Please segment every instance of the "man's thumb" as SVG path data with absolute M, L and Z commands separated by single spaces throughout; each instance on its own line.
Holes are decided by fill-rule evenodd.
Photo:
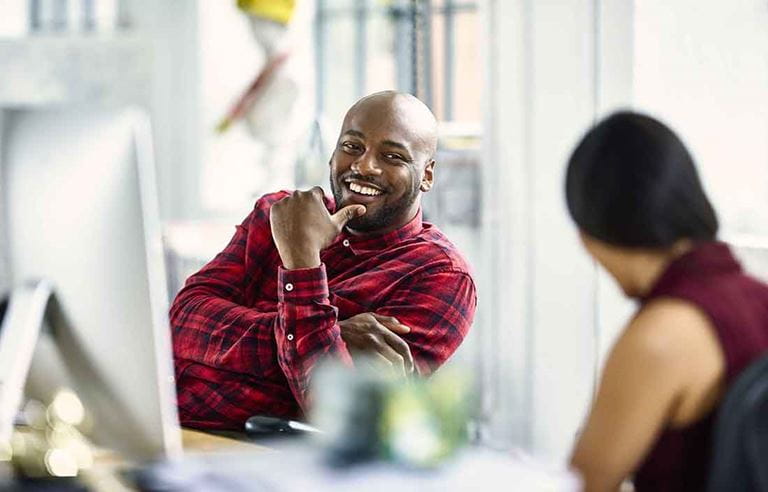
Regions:
M 363 205 L 356 204 L 354 205 L 349 205 L 339 210 L 331 216 L 332 221 L 336 223 L 340 228 L 344 226 L 350 220 L 354 218 L 366 214 L 366 207 Z

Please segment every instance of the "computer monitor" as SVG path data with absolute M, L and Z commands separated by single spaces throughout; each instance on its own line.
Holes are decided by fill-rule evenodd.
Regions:
M 49 384 L 65 371 L 93 421 L 92 439 L 98 444 L 123 452 L 127 458 L 142 460 L 174 457 L 182 452 L 174 386 L 169 325 L 167 315 L 168 301 L 149 123 L 142 111 L 64 107 L 55 109 L 7 111 L 3 123 L 0 189 L 3 198 L 6 257 L 12 285 L 21 285 L 31 279 L 48 279 L 58 300 L 47 310 L 53 314 L 52 338 L 66 369 L 56 369 L 49 355 L 36 353 L 31 372 Z

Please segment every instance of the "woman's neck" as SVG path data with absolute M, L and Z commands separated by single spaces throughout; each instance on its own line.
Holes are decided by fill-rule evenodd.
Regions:
M 621 261 L 620 272 L 617 277 L 626 294 L 634 297 L 645 297 L 650 291 L 667 268 L 674 260 L 691 250 L 694 246 L 690 240 L 681 240 L 665 250 L 635 250 L 623 253 L 624 257 Z

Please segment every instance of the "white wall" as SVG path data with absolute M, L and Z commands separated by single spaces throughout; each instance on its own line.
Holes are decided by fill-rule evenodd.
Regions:
M 196 144 L 200 153 L 199 160 L 200 171 L 198 200 L 205 209 L 236 216 L 245 215 L 251 208 L 255 199 L 251 195 L 263 182 L 268 181 L 265 166 L 259 165 L 263 149 L 247 130 L 243 122 L 233 125 L 225 134 L 217 134 L 214 129 L 237 99 L 250 84 L 266 60 L 250 31 L 245 15 L 237 9 L 235 2 L 215 0 L 198 0 L 198 24 L 199 40 L 195 50 L 198 57 L 200 93 L 198 102 L 200 139 Z
M 532 86 L 530 158 L 529 163 L 533 170 L 531 212 L 533 253 L 530 258 L 532 265 L 532 315 L 533 445 L 539 452 L 558 458 L 567 452 L 570 444 L 565 436 L 574 435 L 591 392 L 595 342 L 593 337 L 595 281 L 593 265 L 584 254 L 565 207 L 563 188 L 565 164 L 580 132 L 592 121 L 596 107 L 595 42 L 595 20 L 593 0 L 575 0 L 570 2 L 532 2 Z
M 152 119 L 157 167 L 161 217 L 166 219 L 194 218 L 203 214 L 200 199 L 199 102 L 200 95 L 198 46 L 199 32 L 197 20 L 198 0 L 173 1 L 126 0 L 121 3 L 123 16 L 137 36 L 149 41 L 152 51 L 152 86 L 149 107 Z
M 490 278 L 483 287 L 481 301 L 486 390 L 483 394 L 486 429 L 490 442 L 523 447 L 542 457 L 563 461 L 569 451 L 591 397 L 598 354 L 597 321 L 598 281 L 594 265 L 583 251 L 564 204 L 563 180 L 567 158 L 579 137 L 598 114 L 613 105 L 626 105 L 631 89 L 631 61 L 617 43 L 629 44 L 631 54 L 631 2 L 569 1 L 494 1 L 485 3 L 489 32 L 487 113 L 487 146 L 484 208 L 486 272 Z
M 529 447 L 532 407 L 530 372 L 531 336 L 529 326 L 531 269 L 528 260 L 531 249 L 527 208 L 530 198 L 529 176 L 530 168 L 526 164 L 529 157 L 527 126 L 529 109 L 527 105 L 530 81 L 527 75 L 528 52 L 526 42 L 530 22 L 525 15 L 524 1 L 499 1 L 489 0 L 483 3 L 487 39 L 480 45 L 488 47 L 484 57 L 486 69 L 487 87 L 484 103 L 485 145 L 483 188 L 483 260 L 484 282 L 479 288 L 479 303 L 476 320 L 481 362 L 481 418 L 488 440 L 501 446 L 512 444 Z
M 636 7 L 634 98 L 637 107 L 659 116 L 679 133 L 691 151 L 703 177 L 705 186 L 719 214 L 725 235 L 744 234 L 768 235 L 768 4 L 763 0 L 734 0 L 727 2 L 687 0 L 642 0 Z

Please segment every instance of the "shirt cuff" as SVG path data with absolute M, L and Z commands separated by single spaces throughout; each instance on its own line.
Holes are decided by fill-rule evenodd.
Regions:
M 284 269 L 281 265 L 278 269 L 278 298 L 279 302 L 285 302 L 297 304 L 306 304 L 314 302 L 327 300 L 329 296 L 329 292 L 325 265 L 321 263 L 320 267 L 290 270 Z

